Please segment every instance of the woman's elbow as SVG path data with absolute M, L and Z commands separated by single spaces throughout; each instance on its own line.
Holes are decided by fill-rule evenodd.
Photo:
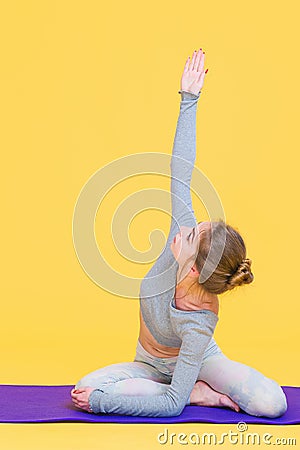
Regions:
M 181 415 L 181 414 L 183 411 L 185 407 L 185 404 L 184 404 L 180 402 L 179 404 L 175 404 L 172 409 L 172 413 L 171 416 L 177 416 Z

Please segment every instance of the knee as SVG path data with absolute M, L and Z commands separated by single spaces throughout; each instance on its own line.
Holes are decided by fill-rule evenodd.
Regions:
M 84 386 L 81 381 L 80 379 L 75 385 L 75 389 L 78 389 Z
M 89 387 L 89 380 L 85 379 L 85 377 L 84 377 L 78 381 L 75 385 L 75 389 L 78 389 L 84 387 Z
M 105 384 L 104 380 L 97 378 L 99 379 L 97 379 L 90 374 L 83 376 L 77 383 L 76 382 L 75 389 L 86 387 L 100 388 Z
M 287 400 L 284 392 L 281 387 L 282 386 L 277 385 L 277 390 L 274 394 L 273 401 L 273 416 L 271 417 L 279 417 L 284 414 L 287 410 L 288 405 L 287 404 Z M 272 409 L 271 412 L 272 414 Z
M 256 416 L 262 416 L 270 418 L 276 418 L 282 416 L 287 410 L 287 402 L 286 397 L 281 387 L 275 381 L 271 380 L 272 386 L 268 389 L 258 390 L 257 394 L 251 403 L 249 413 Z
M 282 416 L 287 410 L 287 401 L 285 396 L 283 392 L 276 395 L 275 395 L 270 399 L 268 399 L 268 401 L 262 403 L 260 410 L 260 415 L 270 418 L 276 418 Z

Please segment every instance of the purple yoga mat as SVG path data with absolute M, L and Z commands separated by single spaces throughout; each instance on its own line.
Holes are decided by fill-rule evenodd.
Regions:
M 223 408 L 196 406 L 186 406 L 180 416 L 170 417 L 157 417 L 131 416 L 112 414 L 94 414 L 78 409 L 73 405 L 70 393 L 74 385 L 66 385 L 47 386 L 36 385 L 0 385 L 0 423 L 25 423 L 32 422 L 36 423 L 53 422 L 58 422 L 127 423 L 186 423 L 197 422 L 225 424 L 229 424 L 241 422 L 263 424 L 287 425 L 300 423 L 300 387 L 282 386 L 288 400 L 288 411 L 279 418 L 273 419 L 252 416 L 245 413 L 238 413 L 227 408 Z

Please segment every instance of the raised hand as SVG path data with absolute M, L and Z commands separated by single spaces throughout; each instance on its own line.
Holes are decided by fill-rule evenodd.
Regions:
M 201 48 L 193 53 L 192 60 L 188 56 L 184 69 L 181 80 L 181 90 L 193 93 L 194 94 L 198 94 L 201 89 L 202 89 L 206 72 L 207 72 L 207 69 L 204 73 L 204 60 L 205 56 Z

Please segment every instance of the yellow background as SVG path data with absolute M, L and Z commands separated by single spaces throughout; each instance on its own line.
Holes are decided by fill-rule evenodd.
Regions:
M 220 319 L 215 336 L 224 353 L 232 359 L 251 365 L 282 385 L 299 386 L 299 237 L 299 155 L 299 122 L 298 2 L 221 1 L 213 2 L 133 1 L 105 3 L 94 1 L 28 1 L 8 1 L 1 6 L 1 214 L 1 384 L 71 385 L 87 373 L 107 364 L 133 360 L 138 332 L 138 301 L 117 296 L 103 290 L 88 277 L 77 260 L 72 241 L 72 215 L 79 192 L 92 174 L 113 160 L 131 154 L 149 151 L 171 153 L 180 101 L 180 79 L 186 58 L 201 46 L 206 53 L 207 74 L 197 113 L 197 165 L 211 181 L 221 198 L 228 223 L 237 228 L 245 239 L 255 279 L 252 284 L 220 296 Z M 6 449 L 66 449 L 159 448 L 153 431 L 162 432 L 164 425 L 68 424 L 0 425 L 0 445 Z M 158 178 L 135 177 L 113 192 L 105 207 L 97 217 L 95 231 L 101 245 L 101 219 L 108 224 L 113 212 L 111 207 L 128 194 L 149 186 L 168 188 L 168 183 Z M 133 221 L 129 231 L 133 242 L 141 251 L 147 249 L 149 232 L 159 226 L 167 233 L 169 221 L 164 213 L 148 210 Z M 134 274 L 133 266 L 118 256 L 108 235 L 105 249 L 111 258 L 109 262 L 123 273 Z M 168 427 L 182 432 L 218 430 L 228 425 L 184 425 Z M 299 437 L 299 427 L 254 427 L 250 429 L 271 430 L 279 436 Z M 194 204 L 198 220 L 203 220 L 203 205 L 195 199 Z M 144 275 L 151 265 L 135 267 L 139 277 Z

